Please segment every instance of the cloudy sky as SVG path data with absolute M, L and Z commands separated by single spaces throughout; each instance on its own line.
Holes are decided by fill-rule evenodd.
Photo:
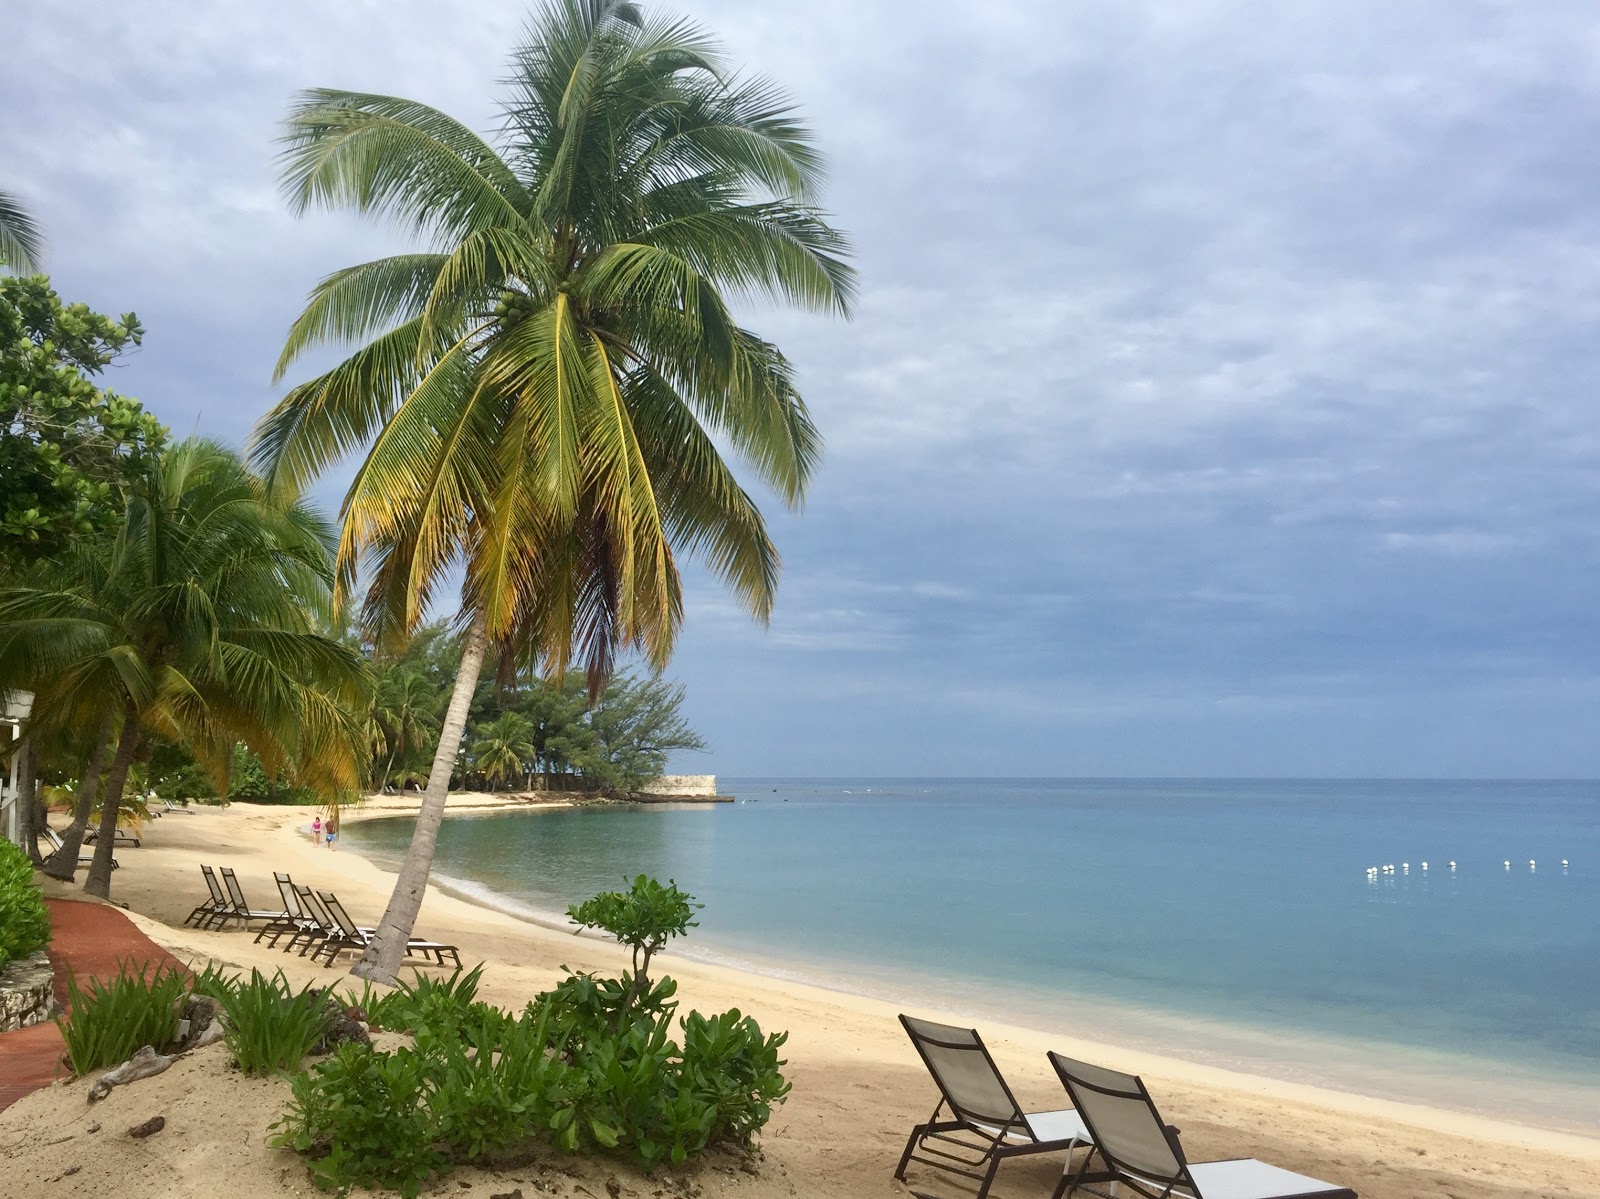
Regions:
M 783 83 L 831 156 L 830 212 L 855 241 L 864 290 L 853 322 L 751 312 L 794 358 L 830 451 L 804 514 L 773 518 L 786 569 L 772 627 L 757 629 L 698 575 L 673 676 L 688 685 L 690 718 L 714 746 L 675 765 L 732 775 L 1600 775 L 1600 10 L 1589 0 L 1293 0 L 1082 0 L 1041 2 L 680 0 L 671 6 L 718 32 L 734 60 Z M 291 220 L 275 191 L 273 136 L 295 88 L 333 86 L 407 94 L 488 131 L 521 3 L 277 3 L 8 4 L 0 18 L 0 186 L 22 193 L 45 222 L 58 289 L 107 311 L 136 310 L 149 330 L 145 347 L 114 379 L 173 427 L 239 442 L 275 397 L 270 366 L 309 286 L 329 270 L 400 247 L 396 234 L 335 216 Z

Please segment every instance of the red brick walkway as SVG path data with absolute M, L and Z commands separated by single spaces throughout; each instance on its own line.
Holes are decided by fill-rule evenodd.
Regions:
M 131 962 L 135 973 L 143 963 L 183 967 L 181 963 L 154 943 L 117 909 L 103 904 L 46 898 L 54 935 L 47 951 L 55 971 L 54 988 L 56 999 L 65 1005 L 68 969 L 76 975 L 80 986 L 86 986 L 89 978 L 111 978 L 117 974 L 119 961 Z M 22 1030 L 0 1033 L 0 1111 L 22 1097 L 70 1073 L 60 1062 L 65 1045 L 55 1024 L 51 1020 Z

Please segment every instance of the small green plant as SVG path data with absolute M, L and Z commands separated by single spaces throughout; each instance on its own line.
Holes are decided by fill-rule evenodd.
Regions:
M 400 981 L 395 990 L 379 1000 L 377 1014 L 368 1008 L 368 1014 L 375 1020 L 381 1019 L 381 1026 L 396 1031 L 415 1032 L 424 1027 L 452 1026 L 458 1024 L 474 1006 L 483 967 L 481 963 L 468 971 L 457 969 L 446 979 L 436 979 L 415 970 L 411 981 Z
M 692 1011 L 683 1022 L 682 1078 L 695 1097 L 717 1112 L 710 1131 L 710 1140 L 730 1140 L 749 1148 L 755 1135 L 770 1119 L 773 1104 L 782 1101 L 792 1088 L 780 1071 L 786 1062 L 777 1055 L 787 1039 L 787 1032 L 764 1035 L 756 1020 L 734 1009 L 709 1018 Z
M 429 1092 L 429 1062 L 408 1048 L 385 1054 L 355 1043 L 345 1043 L 326 1061 L 291 1079 L 292 1099 L 282 1119 L 275 1124 L 271 1144 L 294 1149 L 307 1156 L 317 1186 L 327 1190 L 344 1190 L 352 1185 L 389 1187 L 413 1199 L 425 1181 L 450 1169 L 450 1159 L 435 1145 L 437 1134 L 426 1099 Z
M 225 972 L 215 961 L 207 961 L 204 967 L 197 973 L 193 975 L 190 988 L 193 994 L 206 996 L 222 1001 L 240 986 L 240 976 L 236 973 Z
M 250 979 L 229 987 L 218 997 L 225 1016 L 224 1040 L 242 1071 L 248 1075 L 265 1075 L 293 1070 L 328 1030 L 334 1011 L 328 995 L 310 984 L 295 993 L 281 969 L 270 977 L 253 968 Z
M 677 888 L 674 879 L 664 886 L 643 873 L 635 878 L 627 892 L 604 892 L 568 909 L 568 918 L 581 929 L 595 927 L 607 932 L 633 950 L 632 972 L 623 976 L 625 991 L 617 1007 L 615 1030 L 619 1031 L 630 1016 L 636 1000 L 652 991 L 648 973 L 651 958 L 671 939 L 685 935 L 688 929 L 697 926 L 693 913 L 703 907 Z
M 30 955 L 47 944 L 51 935 L 50 919 L 39 889 L 33 879 L 32 864 L 22 849 L 0 837 L 0 968 L 12 960 Z
M 151 974 L 149 963 L 142 964 L 136 976 L 128 963 L 119 962 L 118 975 L 109 981 L 91 980 L 87 992 L 79 987 L 75 976 L 68 975 L 68 1017 L 57 1019 L 75 1075 L 82 1076 L 92 1071 L 120 1064 L 142 1046 L 162 1047 L 176 1038 L 179 1015 L 187 987 L 187 973 L 180 968 L 158 968 Z
M 649 1170 L 663 1163 L 679 1166 L 713 1144 L 750 1145 L 789 1090 L 779 1053 L 787 1034 L 765 1035 L 755 1020 L 735 1010 L 709 1017 L 692 1012 L 681 1021 L 682 1047 L 674 1040 L 676 983 L 669 977 L 648 981 L 649 956 L 694 925 L 691 897 L 642 876 L 627 893 L 608 893 L 571 909 L 574 921 L 607 929 L 635 950 L 634 971 L 613 979 L 575 973 L 529 1003 L 518 1018 L 476 999 L 481 967 L 439 981 L 423 975 L 384 996 L 368 988 L 352 999 L 387 1028 L 412 1032 L 414 1044 L 389 1052 L 350 1045 L 292 1082 L 293 1100 L 275 1128 L 274 1143 L 305 1153 L 319 1187 L 342 1190 L 355 1185 L 392 1187 L 409 1196 L 456 1165 L 536 1140 L 573 1153 L 624 1155 Z

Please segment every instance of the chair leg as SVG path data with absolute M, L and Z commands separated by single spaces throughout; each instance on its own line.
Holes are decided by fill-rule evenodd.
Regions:
M 915 1127 L 912 1131 L 893 1177 L 903 1181 L 906 1169 L 913 1154 L 916 1145 L 920 1138 L 925 1135 L 929 1125 L 923 1124 Z
M 974 1199 L 985 1199 L 994 1179 L 1001 1159 L 998 1154 L 991 1154 L 988 1168 L 975 1195 Z

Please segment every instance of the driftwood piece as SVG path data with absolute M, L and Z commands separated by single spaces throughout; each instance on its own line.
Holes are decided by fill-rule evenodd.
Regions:
M 152 1047 L 147 1045 L 138 1050 L 128 1061 L 101 1076 L 90 1088 L 88 1098 L 91 1103 L 104 1098 L 116 1085 L 123 1085 L 161 1073 L 171 1066 L 176 1057 L 160 1055 Z

